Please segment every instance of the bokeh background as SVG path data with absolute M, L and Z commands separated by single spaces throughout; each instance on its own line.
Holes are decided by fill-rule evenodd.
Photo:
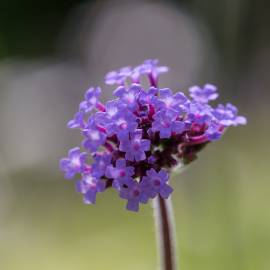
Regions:
M 151 205 L 145 205 L 137 215 L 124 210 L 124 201 L 119 199 L 113 190 L 99 196 L 95 206 L 87 206 L 82 203 L 81 196 L 74 191 L 73 183 L 66 181 L 58 170 L 58 160 L 65 155 L 68 149 L 79 144 L 80 138 L 78 132 L 66 129 L 66 123 L 73 115 L 87 87 L 91 85 L 103 85 L 103 75 L 110 70 L 121 66 L 138 64 L 146 58 L 159 58 L 162 64 L 170 66 L 172 71 L 161 78 L 161 85 L 186 92 L 189 86 L 209 82 L 219 86 L 222 102 L 232 101 L 248 119 L 248 126 L 229 129 L 222 141 L 209 145 L 194 164 L 182 174 L 174 176 L 171 182 L 175 190 L 172 196 L 176 215 L 178 248 L 181 269 L 197 270 L 270 270 L 270 224 L 269 129 L 270 67 L 269 2 L 261 0 L 223 0 L 135 1 L 29 0 L 0 0 L 0 269 L 5 270 L 60 270 L 101 270 L 114 269 L 145 270 L 156 269 L 157 258 Z M 112 97 L 112 89 L 104 87 L 104 100 Z

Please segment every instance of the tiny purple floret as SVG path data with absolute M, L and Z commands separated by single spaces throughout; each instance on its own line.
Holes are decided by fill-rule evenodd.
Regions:
M 145 152 L 150 150 L 150 140 L 144 139 L 142 139 L 142 130 L 138 129 L 133 132 L 130 133 L 130 138 L 127 138 L 121 141 L 120 140 L 120 145 L 119 147 L 120 151 L 125 152 L 125 158 L 130 161 L 138 161 L 145 160 L 146 156 Z
M 198 86 L 194 86 L 190 88 L 189 89 L 190 95 L 196 102 L 203 103 L 207 103 L 212 100 L 215 100 L 218 96 L 217 92 L 216 94 L 217 88 L 217 87 L 211 84 L 205 84 L 203 88 L 202 88 Z
M 86 161 L 87 155 L 85 152 L 83 153 L 82 154 L 79 147 L 75 147 L 75 148 L 70 149 L 68 153 L 68 157 L 60 160 L 60 167 L 63 172 L 65 172 L 65 178 L 69 179 L 73 178 L 75 174 L 80 173 L 83 171 L 83 167 Z

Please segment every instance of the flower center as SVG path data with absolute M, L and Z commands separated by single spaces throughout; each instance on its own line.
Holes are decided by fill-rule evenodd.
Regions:
M 140 143 L 138 142 L 134 142 L 133 145 L 133 149 L 134 151 L 138 151 L 140 148 Z
M 135 98 L 133 93 L 130 93 L 126 94 L 126 99 L 128 103 L 133 103 L 135 99 Z
M 93 105 L 97 103 L 97 99 L 94 95 L 90 100 L 89 98 L 89 103 Z
M 153 183 L 155 187 L 156 185 L 157 187 L 161 185 L 160 179 L 154 179 Z
M 76 167 L 74 168 L 79 167 L 80 167 L 81 163 L 80 161 L 80 157 L 79 156 L 77 157 L 72 159 L 71 162 L 72 167 Z
M 89 187 L 94 190 L 97 188 L 97 184 L 93 182 L 89 184 Z
M 170 123 L 166 121 L 162 121 L 162 126 L 165 128 L 169 128 L 170 127 Z
M 170 105 L 172 105 L 172 104 L 174 100 L 172 97 L 166 97 L 164 100 L 165 103 L 168 108 Z
M 126 129 L 127 127 L 127 122 L 123 120 L 120 124 L 121 125 L 119 125 L 121 129 Z
M 120 170 L 119 174 L 121 178 L 122 177 L 125 177 L 126 175 L 126 174 L 125 170 Z
M 94 140 L 99 140 L 100 138 L 99 132 L 97 131 L 91 131 L 90 136 L 91 139 Z
M 136 190 L 133 191 L 133 195 L 134 197 L 138 197 L 140 193 L 140 191 L 136 189 Z

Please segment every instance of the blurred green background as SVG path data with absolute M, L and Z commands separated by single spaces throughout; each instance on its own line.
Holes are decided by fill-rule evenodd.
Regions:
M 270 270 L 270 223 L 269 130 L 270 66 L 269 3 L 261 0 L 207 1 L 194 0 L 172 1 L 82 1 L 68 0 L 64 1 L 0 0 L 0 240 L 0 269 L 7 270 L 55 270 L 118 269 L 141 270 L 156 269 L 156 257 L 155 238 L 151 205 L 143 206 L 138 214 L 124 211 L 124 203 L 113 190 L 100 195 L 95 206 L 87 206 L 82 203 L 81 196 L 75 192 L 73 183 L 66 181 L 58 170 L 58 161 L 68 149 L 79 144 L 80 138 L 76 131 L 66 130 L 66 123 L 72 116 L 86 88 L 91 84 L 102 85 L 103 75 L 110 70 L 127 64 L 136 65 L 146 58 L 159 58 L 162 64 L 172 67 L 171 73 L 162 77 L 161 84 L 186 92 L 188 86 L 209 82 L 219 86 L 222 102 L 232 101 L 248 119 L 248 126 L 228 130 L 222 141 L 210 145 L 200 154 L 199 159 L 180 175 L 175 175 L 171 181 L 175 190 L 172 196 L 176 219 L 178 247 L 181 269 L 199 270 Z M 111 89 L 105 87 L 104 100 L 111 97 Z

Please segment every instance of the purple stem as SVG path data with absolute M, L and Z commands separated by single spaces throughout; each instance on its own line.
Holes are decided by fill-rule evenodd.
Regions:
M 151 73 L 149 73 L 148 76 L 151 86 L 156 87 L 158 86 L 157 79 L 158 78 L 155 79 L 153 74 Z
M 175 235 L 174 228 L 174 222 L 171 199 L 164 199 L 159 196 L 154 200 L 154 213 L 156 222 L 156 226 L 158 245 L 161 266 L 160 270 L 177 270 L 176 255 Z

